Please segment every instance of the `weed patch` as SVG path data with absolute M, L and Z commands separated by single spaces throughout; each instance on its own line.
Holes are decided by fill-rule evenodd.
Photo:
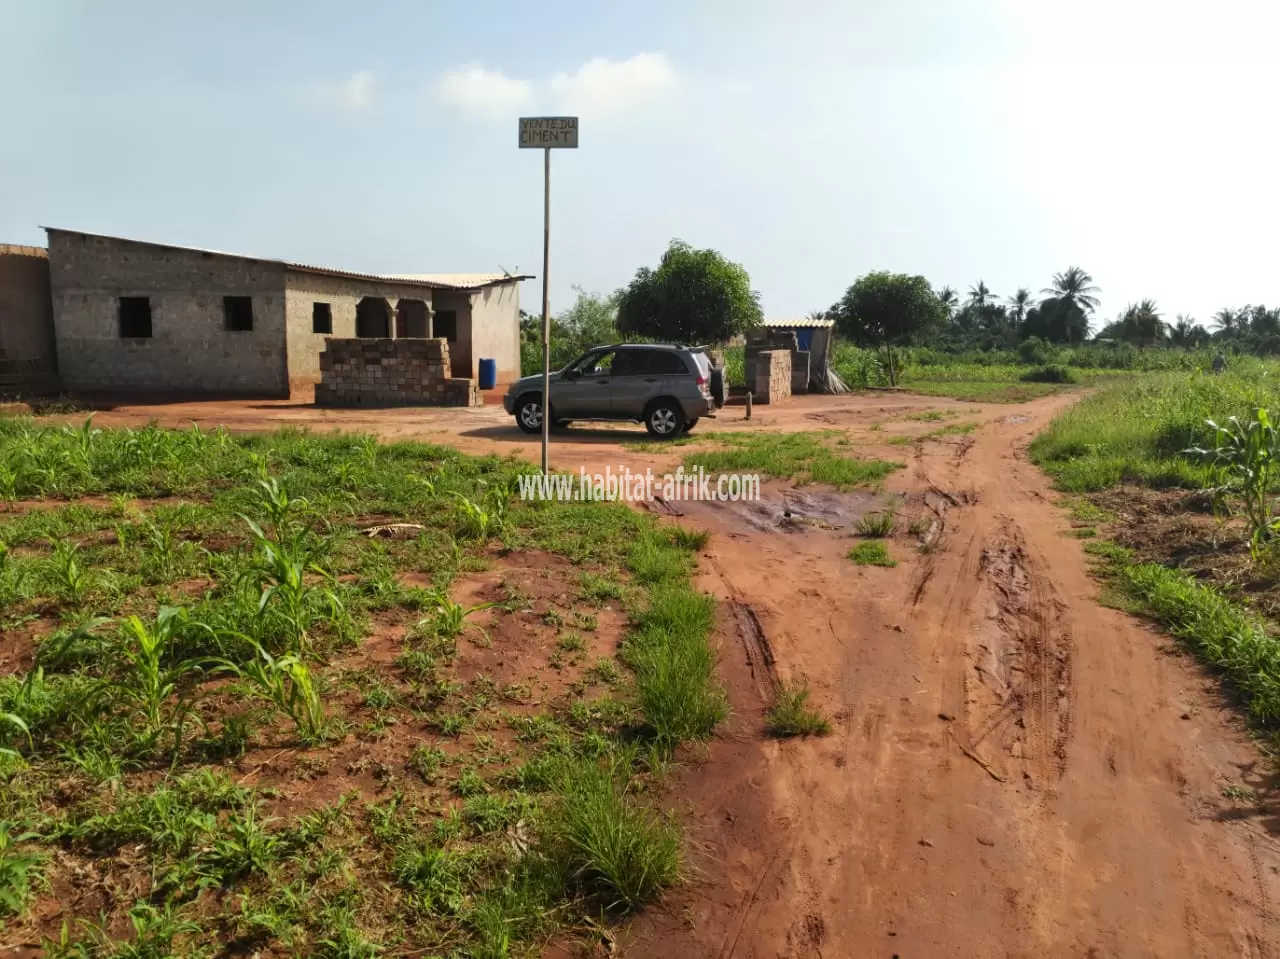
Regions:
M 873 539 L 864 541 L 851 548 L 848 554 L 849 558 L 857 565 L 866 565 L 886 567 L 893 567 L 897 566 L 897 561 L 891 558 L 885 545 L 882 541 Z

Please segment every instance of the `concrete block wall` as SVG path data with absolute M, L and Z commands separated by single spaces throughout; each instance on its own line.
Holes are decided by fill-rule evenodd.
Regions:
M 329 303 L 332 317 L 332 338 L 356 338 L 356 306 L 363 297 L 381 297 L 389 302 L 393 318 L 400 299 L 413 299 L 423 302 L 429 318 L 433 308 L 433 296 L 438 294 L 431 288 L 409 284 L 331 276 L 290 269 L 286 271 L 286 321 L 288 340 L 288 375 L 291 389 L 296 390 L 318 384 L 321 380 L 320 358 L 329 337 L 325 334 L 313 332 L 313 305 L 318 302 Z
M 790 353 L 791 373 L 791 394 L 807 394 L 809 386 L 811 355 L 809 351 L 803 351 L 797 350 Z
M 0 244 L 0 393 L 38 393 L 55 392 L 58 388 L 57 369 L 48 255 L 44 248 Z
M 769 404 L 785 401 L 791 394 L 791 352 L 787 350 L 772 350 L 756 353 L 753 368 L 753 379 L 748 384 L 754 403 Z
M 479 406 L 482 401 L 475 379 L 450 376 L 449 344 L 443 339 L 329 338 L 319 361 L 321 380 L 314 391 L 317 405 L 348 406 Z
M 82 392 L 122 392 L 265 396 L 288 396 L 284 264 L 194 250 L 49 229 L 50 276 L 59 366 L 64 389 Z M 120 336 L 119 297 L 147 296 L 151 303 L 152 337 L 126 339 Z M 222 298 L 227 295 L 252 297 L 253 330 L 226 331 Z

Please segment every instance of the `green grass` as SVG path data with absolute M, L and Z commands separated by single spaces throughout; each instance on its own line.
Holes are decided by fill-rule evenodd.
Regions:
M 705 740 L 728 714 L 728 698 L 715 676 L 716 655 L 708 639 L 714 624 L 714 603 L 710 598 L 683 587 L 655 589 L 648 606 L 638 616 L 636 629 L 629 636 L 623 650 L 623 658 L 634 669 L 639 706 L 652 733 L 659 743 L 670 749 L 681 742 Z
M 873 459 L 858 459 L 842 455 L 831 447 L 838 435 L 830 431 L 817 433 L 751 433 L 737 432 L 716 434 L 716 440 L 727 447 L 696 452 L 685 457 L 685 469 L 701 468 L 709 473 L 758 473 L 773 477 L 830 485 L 841 489 L 877 485 L 883 478 L 903 464 Z
M 897 561 L 891 558 L 885 544 L 879 540 L 866 540 L 851 548 L 848 554 L 849 558 L 857 565 L 866 565 L 886 567 L 893 567 L 897 566 Z
M 559 776 L 559 804 L 553 813 L 548 827 L 565 847 L 569 868 L 576 883 L 608 910 L 631 910 L 645 904 L 679 879 L 681 871 L 680 834 L 673 822 L 656 814 L 627 791 L 628 764 L 616 758 L 600 761 L 587 757 L 569 762 Z
M 1225 421 L 1230 415 L 1248 416 L 1253 406 L 1280 408 L 1280 380 L 1275 379 L 1280 363 L 1238 360 L 1230 374 L 1216 375 L 1176 373 L 1157 374 L 1111 385 L 1066 410 L 1031 444 L 1031 457 L 1054 477 L 1057 487 L 1070 492 L 1095 492 L 1127 481 L 1156 488 L 1201 488 L 1211 480 L 1208 465 L 1183 451 L 1211 439 L 1205 420 Z
M 1107 540 L 1087 543 L 1085 549 L 1100 560 L 1099 572 L 1119 591 L 1131 610 L 1150 616 L 1212 666 L 1220 670 L 1230 685 L 1238 691 L 1252 716 L 1267 727 L 1280 726 L 1280 641 L 1265 621 L 1243 605 L 1224 596 L 1211 585 L 1202 584 L 1185 573 L 1156 564 L 1134 563 L 1130 552 Z
M 858 520 L 855 529 L 858 535 L 868 537 L 887 537 L 893 534 L 895 526 L 895 518 L 892 512 L 886 511 L 866 513 Z
M 249 437 L 195 430 L 60 428 L 0 417 L 0 499 L 45 498 L 48 508 L 0 510 L 0 630 L 32 629 L 39 637 L 32 667 L 0 679 L 0 908 L 7 931 L 35 942 L 39 931 L 27 914 L 36 893 L 86 875 L 93 914 L 69 913 L 65 941 L 47 945 L 48 955 L 212 956 L 232 938 L 261 954 L 340 956 L 396 954 L 510 956 L 536 952 L 556 929 L 585 936 L 602 909 L 624 911 L 650 900 L 680 875 L 679 828 L 655 807 L 660 768 L 681 743 L 708 739 L 728 712 L 711 645 L 715 602 L 690 586 L 705 531 L 666 526 L 620 504 L 522 503 L 513 493 L 519 460 L 461 455 L 444 447 L 291 431 Z M 548 630 L 568 625 L 546 658 L 560 657 L 569 691 L 544 698 L 536 674 L 502 681 L 460 670 L 502 617 L 522 615 L 521 627 Z M 553 609 L 514 587 L 501 606 L 456 603 L 455 581 L 505 554 L 554 553 L 565 596 Z M 347 770 L 362 789 L 303 815 L 286 800 L 331 769 L 343 736 L 370 743 L 414 730 L 399 762 L 376 762 L 361 748 Z M 612 602 L 632 616 L 617 656 L 587 655 L 582 633 L 605 627 L 597 607 Z M 251 752 L 275 757 L 270 788 L 236 784 L 223 765 Z M 350 658 L 374 631 L 400 645 L 386 661 Z M 389 523 L 418 524 L 409 538 L 370 538 L 361 531 Z M 558 784 L 558 768 L 584 769 L 572 788 Z M 529 735 L 499 743 L 504 723 Z M 512 703 L 538 710 L 517 724 Z
M 830 724 L 818 711 L 808 706 L 810 694 L 807 684 L 784 684 L 778 689 L 776 703 L 766 712 L 766 730 L 770 735 L 781 738 L 817 735 L 826 735 L 830 730 Z

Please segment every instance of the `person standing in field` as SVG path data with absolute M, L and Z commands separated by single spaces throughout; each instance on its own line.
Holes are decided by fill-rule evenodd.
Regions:
M 1226 362 L 1225 357 L 1222 351 L 1218 351 L 1215 355 L 1212 362 L 1212 368 L 1213 372 L 1219 374 L 1225 372 Z

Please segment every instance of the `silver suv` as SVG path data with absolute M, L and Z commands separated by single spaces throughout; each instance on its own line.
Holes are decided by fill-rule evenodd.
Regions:
M 624 344 L 594 348 L 550 377 L 552 426 L 563 426 L 574 420 L 614 420 L 643 422 L 650 434 L 664 439 L 692 429 L 702 415 L 713 415 L 718 405 L 713 396 L 713 378 L 723 390 L 722 370 L 713 370 L 708 355 L 703 350 L 681 346 Z M 524 432 L 535 433 L 542 431 L 542 374 L 537 374 L 514 381 L 504 397 L 504 407 Z

